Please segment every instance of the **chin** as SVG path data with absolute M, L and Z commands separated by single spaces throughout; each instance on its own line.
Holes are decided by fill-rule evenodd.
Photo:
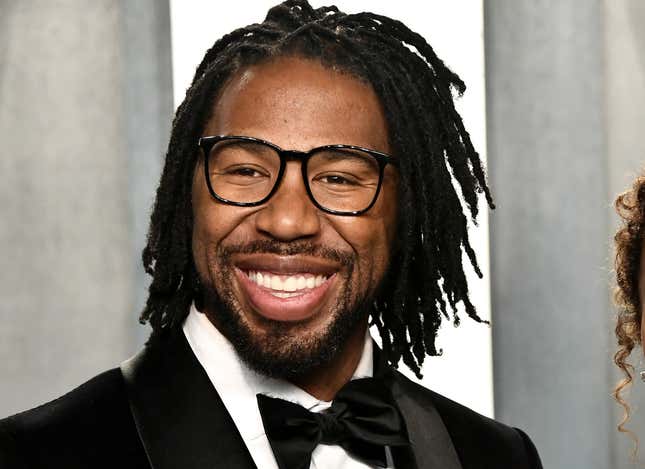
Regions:
M 319 312 L 316 316 L 300 321 L 284 321 L 269 319 L 243 307 L 236 301 L 230 301 L 234 296 L 223 291 L 221 295 L 212 290 L 205 295 L 205 311 L 210 320 L 231 343 L 242 360 L 253 370 L 268 377 L 291 380 L 308 374 L 328 364 L 342 352 L 343 347 L 354 333 L 368 319 L 364 308 L 350 305 L 348 289 L 339 299 L 336 306 Z

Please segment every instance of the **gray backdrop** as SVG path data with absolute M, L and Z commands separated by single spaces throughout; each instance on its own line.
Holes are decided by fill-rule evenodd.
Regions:
M 620 414 L 609 396 L 617 376 L 610 361 L 615 342 L 611 334 L 614 318 L 610 304 L 611 262 L 611 237 L 617 225 L 611 204 L 617 192 L 623 191 L 645 163 L 645 145 L 641 136 L 645 117 L 645 74 L 642 51 L 645 46 L 645 4 L 639 0 L 539 1 L 493 0 L 485 2 L 485 39 L 487 78 L 489 176 L 500 207 L 490 216 L 495 405 L 497 418 L 528 430 L 540 450 L 545 467 L 600 469 L 629 467 L 630 440 L 614 431 Z M 642 382 L 636 383 L 632 402 L 645 402 Z M 632 427 L 645 437 L 643 415 L 636 414 Z
M 0 221 L 0 299 L 0 416 L 12 413 L 56 397 L 97 373 L 117 364 L 136 350 L 147 332 L 137 321 L 146 286 L 139 259 L 172 115 L 172 98 L 168 4 L 153 0 L 122 1 L 34 0 L 16 1 L 8 0 L 0 2 Z
M 630 182 L 645 160 L 641 129 L 645 120 L 645 75 L 642 51 L 645 46 L 645 4 L 638 0 L 541 1 L 491 0 L 485 2 L 489 175 L 499 208 L 490 217 L 496 417 L 530 432 L 548 468 L 628 468 L 629 440 L 614 431 L 620 412 L 608 396 L 617 376 L 611 364 L 613 315 L 610 303 L 611 236 L 616 224 L 610 201 Z M 146 295 L 146 282 L 139 259 L 172 115 L 169 10 L 165 1 L 0 0 L 0 254 L 3 260 L 0 272 L 0 417 L 54 398 L 98 372 L 119 363 L 139 346 L 148 331 L 135 321 Z M 643 386 L 637 382 L 631 400 L 637 404 L 644 400 Z M 645 436 L 644 416 L 637 413 L 632 427 Z

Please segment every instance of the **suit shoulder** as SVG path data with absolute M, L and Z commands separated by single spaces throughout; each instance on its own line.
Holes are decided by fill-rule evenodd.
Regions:
M 121 447 L 126 452 L 136 453 L 138 440 L 129 407 L 122 376 L 119 369 L 112 369 L 93 378 L 61 397 L 40 406 L 0 420 L 0 461 L 6 460 L 17 461 L 21 458 L 29 461 L 29 467 L 59 467 L 54 462 L 58 463 L 62 467 L 104 467 L 103 462 L 98 462 L 98 458 L 103 457 L 105 462 L 111 458 L 106 454 L 110 447 Z M 8 467 L 22 467 L 16 463 Z
M 77 425 L 90 418 L 98 412 L 104 412 L 109 415 L 111 410 L 123 397 L 123 383 L 118 369 L 113 369 L 100 374 L 60 397 L 34 408 L 0 420 L 0 428 L 9 429 L 16 433 L 42 431 L 49 427 L 59 427 L 72 424 Z
M 439 414 L 452 440 L 464 467 L 507 467 L 533 469 L 541 469 L 541 463 L 536 449 L 528 435 L 522 431 L 480 414 L 467 407 L 407 379 L 403 377 L 404 386 L 407 392 L 413 392 L 421 399 L 433 405 Z
M 516 442 L 520 436 L 514 428 L 479 413 L 442 395 L 427 389 L 429 395 L 447 427 L 455 427 L 455 432 L 459 426 L 459 432 L 463 426 L 480 437 L 486 437 L 490 439 L 511 442 Z

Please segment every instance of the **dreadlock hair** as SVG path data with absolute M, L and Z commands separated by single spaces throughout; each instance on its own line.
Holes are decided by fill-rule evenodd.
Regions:
M 494 207 L 482 164 L 453 102 L 453 90 L 460 95 L 466 90 L 463 81 L 447 67 L 423 38 L 398 21 L 372 13 L 345 14 L 333 6 L 313 9 L 306 0 L 287 0 L 269 10 L 264 22 L 237 29 L 219 40 L 207 51 L 175 116 L 169 145 L 152 215 L 147 243 L 142 256 L 146 272 L 152 276 L 148 299 L 140 319 L 153 327 L 151 340 L 161 331 L 180 326 L 187 314 L 192 301 L 199 301 L 200 289 L 191 249 L 192 221 L 191 192 L 193 172 L 199 155 L 197 142 L 212 112 L 215 99 L 231 75 L 243 68 L 281 56 L 297 56 L 321 61 L 323 65 L 349 73 L 371 85 L 383 106 L 393 153 L 400 158 L 399 210 L 396 255 L 392 257 L 386 278 L 372 306 L 371 321 L 379 330 L 386 359 L 396 367 L 401 360 L 419 376 L 425 355 L 440 355 L 434 341 L 443 317 L 458 325 L 457 305 L 461 303 L 469 317 L 483 323 L 469 297 L 468 286 L 462 263 L 464 252 L 478 276 L 482 277 L 467 231 L 468 215 L 476 225 L 479 195 L 483 192 L 490 207 Z

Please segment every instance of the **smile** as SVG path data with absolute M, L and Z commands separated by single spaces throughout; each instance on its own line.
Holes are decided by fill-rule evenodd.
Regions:
M 290 322 L 307 320 L 317 315 L 325 309 L 335 289 L 337 274 L 341 266 L 335 263 L 314 256 L 278 256 L 266 254 L 254 254 L 247 256 L 240 256 L 234 260 L 236 279 L 239 287 L 240 302 L 249 306 L 251 315 L 255 314 L 266 319 Z
M 330 277 L 323 275 L 317 275 L 309 273 L 304 273 L 296 275 L 277 275 L 270 272 L 250 271 L 246 273 L 250 280 L 259 286 L 269 290 L 269 293 L 279 298 L 291 298 L 305 294 L 309 292 L 313 289 L 321 286 Z

